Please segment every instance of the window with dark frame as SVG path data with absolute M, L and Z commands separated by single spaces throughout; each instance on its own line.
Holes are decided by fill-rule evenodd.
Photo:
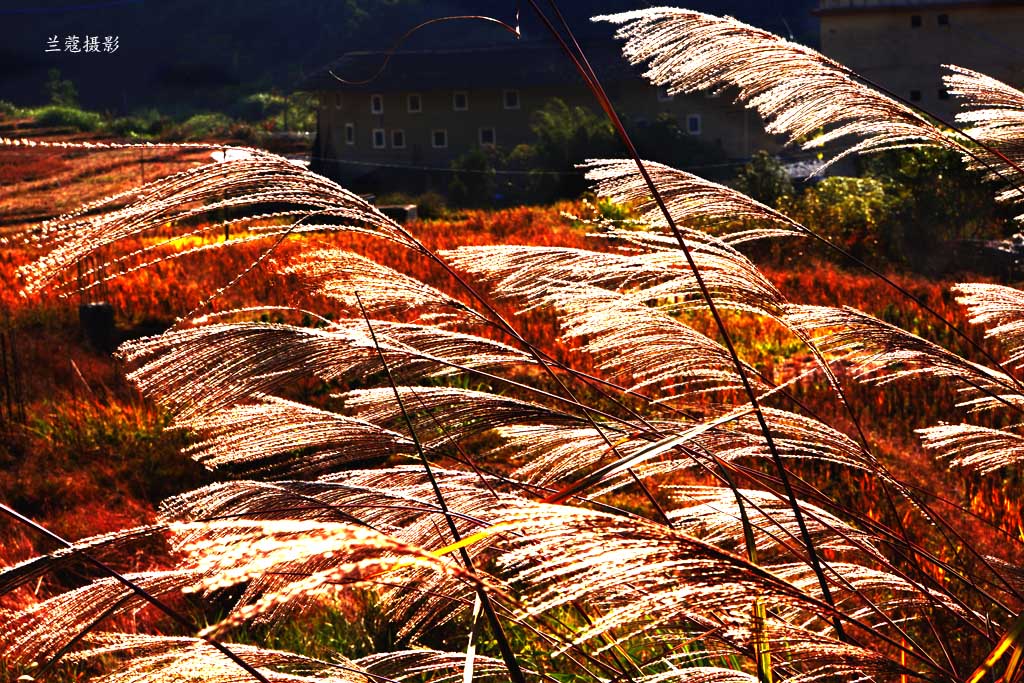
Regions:
M 405 140 L 405 134 L 403 129 L 393 129 L 391 135 L 391 147 L 397 149 L 404 149 L 406 145 Z
M 491 127 L 484 127 L 479 129 L 479 144 L 482 146 L 494 146 L 496 143 L 496 135 L 495 128 Z
M 910 19 L 911 27 L 914 28 L 920 28 L 922 25 L 922 15 L 911 15 Z
M 702 118 L 700 114 L 691 114 L 687 116 L 687 132 L 691 135 L 701 135 L 702 131 Z
M 949 14 L 938 14 L 937 17 L 937 24 L 940 26 L 950 26 Z
M 353 145 L 356 143 L 355 132 L 355 127 L 354 123 L 345 123 L 345 143 L 348 145 Z
M 435 148 L 446 148 L 448 145 L 448 138 L 446 129 L 437 129 L 432 131 L 432 146 Z
M 422 113 L 422 100 L 420 94 L 409 94 L 407 98 L 407 109 L 408 113 Z
M 373 129 L 372 136 L 373 147 L 376 149 L 382 149 L 386 147 L 386 137 L 384 129 Z
M 468 100 L 468 93 L 461 91 L 453 92 L 453 110 L 458 111 L 465 111 L 469 109 Z
M 511 110 L 516 110 L 520 108 L 520 94 L 518 90 L 511 89 L 509 90 L 505 90 L 503 94 L 503 99 L 504 109 Z
M 383 100 L 383 96 L 379 94 L 372 94 L 370 100 L 370 107 L 371 113 L 376 114 L 382 114 L 384 110 Z

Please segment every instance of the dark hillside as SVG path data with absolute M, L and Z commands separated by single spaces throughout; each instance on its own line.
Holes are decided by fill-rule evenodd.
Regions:
M 84 107 L 123 112 L 156 105 L 175 114 L 174 109 L 217 108 L 255 90 L 287 89 L 308 73 L 353 49 L 386 49 L 411 26 L 428 18 L 450 14 L 488 14 L 512 23 L 516 2 L 449 0 L 343 0 L 295 2 L 287 0 L 110 0 L 82 4 L 65 0 L 0 0 L 0 98 L 24 104 L 42 103 L 47 70 L 56 67 L 76 85 Z M 696 9 L 732 14 L 748 22 L 813 43 L 816 37 L 815 21 L 809 12 L 815 0 L 690 0 L 684 4 Z M 509 35 L 492 26 L 464 23 L 431 27 L 409 41 L 407 47 L 460 44 L 467 45 L 510 40 Z M 609 27 L 588 22 L 590 15 L 660 4 L 638 0 L 564 0 L 560 5 L 570 21 L 587 40 L 607 39 Z M 119 49 L 113 54 L 76 54 L 63 51 L 65 37 L 72 36 L 119 36 Z M 524 6 L 522 21 L 524 40 L 547 40 L 541 27 Z M 47 38 L 59 36 L 61 52 L 46 53 Z

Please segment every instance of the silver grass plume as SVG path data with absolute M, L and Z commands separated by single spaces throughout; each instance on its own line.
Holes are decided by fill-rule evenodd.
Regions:
M 728 17 L 719 17 L 688 10 L 661 7 L 593 18 L 620 25 L 616 37 L 626 40 L 622 53 L 633 64 L 648 64 L 645 77 L 653 83 L 667 87 L 670 93 L 690 93 L 702 90 L 721 92 L 735 87 L 737 100 L 756 110 L 765 121 L 768 133 L 786 135 L 790 143 L 798 143 L 808 150 L 851 136 L 862 140 L 831 159 L 830 164 L 852 154 L 920 144 L 949 145 L 945 134 L 910 108 L 864 84 L 848 68 L 811 49 Z
M 436 318 L 440 321 L 450 319 L 454 322 L 480 319 L 479 314 L 459 301 L 416 279 L 355 253 L 337 249 L 310 251 L 281 270 L 284 274 L 298 277 L 303 289 L 340 302 L 350 311 L 359 312 L 358 300 L 368 312 L 404 312 L 408 310 L 425 309 L 425 318 Z
M 638 253 L 610 253 L 558 247 L 509 245 L 463 247 L 441 253 L 456 268 L 472 274 L 491 288 L 491 293 L 498 297 L 534 302 L 553 291 L 570 285 L 585 284 L 615 291 L 630 292 L 639 300 L 654 301 L 673 310 L 703 310 L 703 297 L 683 254 L 678 248 L 663 244 L 658 248 Z M 763 315 L 779 315 L 786 302 L 777 289 L 738 252 L 705 233 L 690 231 L 686 235 L 691 244 L 691 253 L 719 308 L 752 312 Z
M 226 468 L 233 473 L 264 476 L 270 478 L 307 478 L 349 467 L 383 461 L 397 453 L 413 453 L 413 444 L 408 438 L 366 422 L 303 404 L 267 396 L 262 402 L 237 405 L 186 420 L 176 420 L 172 426 L 202 435 L 202 440 L 186 448 L 183 452 L 211 469 Z
M 239 668 L 199 638 L 100 632 L 86 636 L 87 649 L 67 655 L 70 662 L 86 662 L 96 658 L 116 656 L 119 660 L 120 668 L 100 678 L 105 683 L 140 683 L 144 681 L 179 681 L 188 677 L 204 681 L 229 683 L 239 681 Z M 230 644 L 230 650 L 261 671 L 269 680 L 293 683 L 313 682 L 334 683 L 366 683 L 370 679 L 370 670 L 336 655 L 331 663 L 283 651 L 241 644 Z
M 957 296 L 957 302 L 965 306 L 971 323 L 984 325 L 986 337 L 997 340 L 1008 354 L 1005 362 L 1009 365 L 1018 367 L 1024 363 L 1024 292 L 1012 287 L 988 283 L 959 283 L 952 289 Z
M 413 246 L 397 225 L 364 200 L 324 177 L 299 168 L 282 157 L 261 151 L 249 158 L 201 165 L 146 184 L 133 194 L 121 193 L 40 225 L 40 235 L 33 238 L 50 251 L 20 272 L 29 291 L 37 291 L 49 286 L 65 294 L 79 287 L 77 280 L 67 275 L 73 267 L 98 254 L 105 262 L 88 272 L 101 280 L 113 277 L 140 259 L 157 263 L 147 247 L 119 256 L 115 262 L 106 262 L 105 248 L 129 238 L 153 233 L 170 225 L 176 236 L 205 233 L 223 227 L 222 211 L 245 211 L 250 219 L 263 226 L 262 237 L 286 234 L 320 218 L 340 222 L 336 228 L 374 235 L 405 246 Z M 204 220 L 207 224 L 197 229 L 179 227 L 181 221 Z M 295 207 L 284 211 L 267 209 L 282 203 Z M 284 226 L 281 219 L 291 219 Z
M 983 474 L 991 473 L 999 469 L 1024 462 L 1024 436 L 1005 429 L 998 429 L 969 424 L 944 424 L 917 430 L 926 449 L 937 451 L 941 457 L 948 459 L 950 466 L 976 470 Z
M 783 214 L 733 189 L 657 162 L 644 161 L 644 166 L 654 181 L 665 204 L 677 225 L 687 226 L 694 225 L 704 228 L 728 227 L 743 225 L 745 221 L 757 222 L 758 228 L 739 231 L 740 241 L 798 235 L 803 229 Z M 633 205 L 644 223 L 663 227 L 666 223 L 663 213 L 651 197 L 649 187 L 632 159 L 589 159 L 580 167 L 586 169 L 586 179 L 593 183 L 592 188 L 597 195 L 615 202 Z M 728 244 L 737 244 L 736 235 L 730 230 L 721 232 L 716 235 Z M 641 238 L 645 235 L 641 232 L 637 236 Z
M 834 353 L 853 363 L 856 378 L 877 384 L 884 384 L 918 375 L 927 375 L 956 381 L 963 396 L 963 404 L 978 410 L 1002 407 L 1024 407 L 1024 395 L 1019 394 L 1015 378 L 1002 372 L 968 360 L 932 342 L 855 309 L 793 305 L 787 317 L 792 326 L 809 334 L 817 330 L 821 331 L 815 341 L 823 351 Z
M 508 346 L 479 337 L 411 324 L 381 323 L 376 345 L 370 337 L 364 321 L 346 321 L 324 328 L 263 323 L 217 323 L 181 329 L 127 343 L 119 349 L 119 356 L 134 368 L 128 376 L 145 394 L 153 396 L 183 421 L 207 412 L 224 409 L 252 396 L 274 393 L 300 378 L 313 377 L 327 382 L 344 378 L 367 377 L 381 371 L 376 349 L 380 347 L 390 366 L 400 375 L 444 377 L 468 371 L 531 362 L 528 356 Z
M 665 398 L 681 388 L 685 399 L 687 392 L 707 392 L 739 389 L 741 384 L 728 352 L 721 345 L 671 316 L 644 303 L 645 294 L 630 296 L 595 287 L 576 285 L 555 290 L 539 300 L 558 311 L 562 339 L 583 340 L 580 350 L 594 356 L 600 370 L 633 378 L 629 391 L 641 391 L 653 387 Z M 766 386 L 758 380 L 753 369 L 746 367 L 755 389 L 763 390 Z
M 1020 186 L 1024 179 L 1024 114 L 1024 93 L 998 80 L 972 70 L 948 64 L 949 73 L 942 78 L 948 91 L 959 99 L 965 110 L 956 115 L 957 122 L 970 127 L 968 133 L 981 144 L 971 150 L 978 158 L 968 155 L 964 158 L 968 166 L 977 170 L 988 171 L 990 179 L 1010 184 L 996 197 L 1002 201 L 1021 203 L 1024 199 Z M 1024 216 L 1017 216 L 1020 221 Z

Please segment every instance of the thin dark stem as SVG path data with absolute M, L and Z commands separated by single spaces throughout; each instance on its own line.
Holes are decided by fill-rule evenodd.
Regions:
M 419 439 L 410 416 L 406 410 L 398 387 L 378 341 L 372 324 L 363 304 L 359 293 L 355 292 L 356 299 L 367 325 L 378 355 L 410 434 L 444 516 L 453 539 L 456 543 L 461 540 L 461 536 L 446 503 L 445 499 L 423 447 Z M 525 683 L 525 678 L 486 590 L 479 584 L 476 589 L 511 678 L 516 683 Z M 469 573 L 475 573 L 472 560 L 465 548 L 460 546 L 459 553 Z

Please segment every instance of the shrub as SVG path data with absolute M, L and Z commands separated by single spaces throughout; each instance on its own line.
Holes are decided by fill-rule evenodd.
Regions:
M 191 168 L 125 206 L 119 196 L 51 225 L 55 250 L 24 271 L 27 287 L 73 293 L 89 274 L 76 266 L 120 243 L 126 253 L 113 274 L 167 254 L 167 231 L 223 221 L 221 197 L 251 214 L 248 237 L 278 245 L 308 229 L 347 232 L 370 253 L 383 244 L 436 273 L 427 283 L 348 249 L 312 246 L 292 258 L 258 260 L 279 270 L 281 286 L 319 303 L 331 317 L 275 306 L 262 323 L 251 308 L 217 313 L 120 348 L 133 383 L 173 414 L 173 426 L 198 435 L 188 453 L 225 480 L 167 501 L 160 525 L 87 540 L 0 574 L 5 589 L 30 582 L 47 569 L 73 570 L 82 553 L 104 555 L 154 537 L 169 538 L 178 562 L 164 571 L 103 578 L 23 612 L 0 614 L 5 659 L 19 664 L 61 655 L 99 621 L 161 595 L 189 591 L 215 622 L 198 637 L 87 632 L 75 661 L 113 655 L 123 680 L 177 680 L 184 674 L 218 680 L 434 679 L 704 681 L 970 681 L 1019 679 L 1024 596 L 1019 587 L 1019 504 L 996 484 L 972 508 L 950 499 L 949 487 L 1015 471 L 1024 459 L 1021 428 L 1024 293 L 993 284 L 960 284 L 954 294 L 1005 348 L 1007 360 L 924 305 L 907 318 L 918 330 L 939 329 L 969 350 L 961 354 L 852 308 L 792 302 L 737 248 L 755 240 L 830 237 L 730 188 L 666 166 L 605 159 L 587 164 L 598 197 L 632 203 L 643 230 L 597 224 L 604 252 L 554 246 L 469 245 L 437 253 L 353 194 L 274 155 L 259 154 L 244 163 Z M 766 121 L 801 145 L 856 134 L 861 151 L 918 144 L 966 150 L 1007 177 L 1020 178 L 1019 149 L 1007 140 L 1008 111 L 1024 111 L 1024 94 L 968 71 L 954 70 L 946 85 L 966 103 L 978 148 L 864 84 L 813 51 L 726 18 L 662 7 L 612 17 L 631 57 L 654 61 L 654 83 L 681 91 L 743 85 L 742 96 Z M 374 656 L 324 659 L 220 642 L 244 622 L 265 628 L 326 606 L 373 616 Z M 883 442 L 864 416 L 896 421 L 909 395 L 878 388 L 916 381 L 933 405 L 947 384 L 959 405 L 940 424 L 914 426 L 923 446 L 956 472 L 932 491 L 923 452 Z M 808 197 L 807 215 L 855 229 L 878 220 L 888 201 L 881 180 L 835 178 Z M 779 336 L 744 353 L 785 353 L 778 377 L 738 350 L 730 332 L 742 323 Z M 558 319 L 559 340 L 528 339 L 513 311 Z M 894 280 L 879 276 L 900 303 L 924 304 Z M 824 413 L 801 400 L 817 391 L 835 399 Z M 194 633 L 199 626 L 160 602 Z M 139 250 L 137 239 L 153 233 L 160 239 Z M 502 219 L 528 220 L 529 213 L 505 211 Z
M 869 258 L 876 262 L 881 258 L 898 258 L 901 252 L 902 241 L 895 230 L 895 217 L 901 200 L 888 193 L 886 183 L 871 177 L 848 177 L 832 176 L 808 187 L 798 198 L 787 197 L 782 206 L 789 215 L 806 226 L 825 236 L 861 258 Z
M 4 100 L 0 100 L 0 116 L 8 117 L 24 116 L 24 109 L 19 107 L 8 101 Z
M 170 125 L 169 121 L 155 109 L 150 109 L 127 116 L 115 118 L 106 123 L 103 127 L 106 132 L 119 137 L 130 138 L 152 138 L 160 135 L 163 130 Z
M 178 139 L 188 141 L 206 140 L 216 138 L 223 138 L 229 135 L 234 123 L 229 117 L 221 113 L 203 113 L 194 115 L 174 127 L 168 135 L 171 139 Z
M 77 131 L 90 132 L 99 129 L 103 123 L 103 119 L 100 114 L 79 109 L 72 106 L 64 106 L 53 105 L 34 110 L 34 117 L 39 125 L 51 127 L 70 128 Z

